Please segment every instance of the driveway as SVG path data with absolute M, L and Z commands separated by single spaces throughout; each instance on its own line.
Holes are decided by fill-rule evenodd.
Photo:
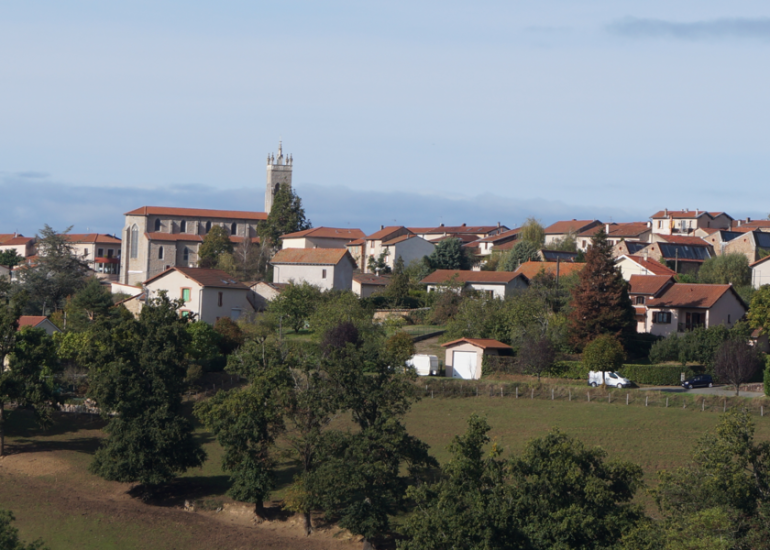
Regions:
M 735 392 L 733 388 L 728 386 L 715 386 L 711 388 L 696 388 L 688 390 L 678 386 L 655 386 L 653 387 L 641 387 L 640 390 L 653 391 L 660 391 L 672 393 L 685 393 L 694 394 L 715 395 L 729 397 L 735 396 Z M 762 397 L 765 394 L 761 392 L 755 392 L 741 391 L 739 396 L 750 398 Z

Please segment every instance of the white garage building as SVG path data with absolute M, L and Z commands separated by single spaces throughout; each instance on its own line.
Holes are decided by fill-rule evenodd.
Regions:
M 511 346 L 493 339 L 479 339 L 463 338 L 441 345 L 446 348 L 445 357 L 446 377 L 469 379 L 480 379 L 482 374 L 482 363 L 484 355 L 499 355 L 502 350 L 512 350 Z

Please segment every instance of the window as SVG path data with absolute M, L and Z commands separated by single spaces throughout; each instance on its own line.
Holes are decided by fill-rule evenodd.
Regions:
M 205 225 L 205 229 L 206 233 L 210 232 L 212 224 L 211 221 L 207 221 Z
M 653 323 L 664 324 L 671 324 L 671 312 L 655 312 L 653 315 Z
M 636 302 L 634 302 L 638 305 L 644 305 L 645 303 L 645 297 L 641 296 L 637 296 L 636 298 Z
M 130 245 L 130 258 L 137 258 L 138 254 L 138 229 L 136 225 L 134 225 L 131 230 Z
M 222 307 L 223 303 L 223 292 L 218 292 L 218 306 L 221 307 Z
M 182 300 L 186 303 L 190 301 L 191 289 L 189 288 L 182 288 Z
M 84 248 L 83 251 L 83 256 L 86 257 L 88 256 L 89 252 L 87 248 Z
M 113 258 L 114 254 L 114 250 L 112 249 L 108 249 L 107 252 L 107 258 Z
M 186 233 L 187 229 L 187 227 L 186 220 L 182 220 L 180 223 L 180 232 L 185 233 Z
M 188 247 L 184 247 L 183 252 L 183 259 L 185 262 L 189 261 L 189 249 Z
M 231 225 L 230 231 L 231 235 L 236 235 L 237 233 L 237 223 L 235 222 L 234 221 Z
M 182 318 L 188 318 L 190 315 L 190 311 L 184 310 L 180 311 Z
M 97 257 L 104 257 L 104 250 L 102 248 L 98 248 L 100 249 L 97 249 Z
M 154 224 L 154 230 L 155 232 L 159 232 L 161 229 L 161 220 L 158 218 L 156 218 Z
M 326 269 L 322 269 L 322 279 L 325 279 L 327 275 L 327 271 Z
M 163 259 L 164 257 L 164 247 L 162 246 L 161 245 L 158 249 L 158 259 Z

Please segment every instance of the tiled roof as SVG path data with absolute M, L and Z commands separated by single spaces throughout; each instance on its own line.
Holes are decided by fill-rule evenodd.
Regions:
M 426 230 L 419 231 L 422 233 L 427 234 L 488 234 L 496 230 L 503 229 L 508 229 L 504 227 L 496 225 L 486 226 L 468 226 L 464 224 L 458 226 L 441 226 Z
M 159 274 L 147 280 L 144 284 L 146 285 L 160 278 L 173 271 L 178 271 L 190 279 L 205 287 L 223 288 L 234 289 L 248 290 L 248 287 L 242 283 L 234 279 L 224 271 L 215 269 L 180 267 L 172 267 Z
M 593 224 L 601 224 L 601 222 L 597 220 L 573 220 L 567 221 L 559 221 L 545 228 L 545 235 L 574 233 L 576 234 L 587 230 Z
M 670 286 L 661 296 L 648 300 L 647 307 L 654 308 L 711 308 L 726 292 L 733 292 L 739 302 L 743 305 L 742 301 L 735 292 L 732 286 L 728 284 L 724 285 L 690 284 L 676 283 Z
M 34 238 L 19 236 L 15 236 L 17 237 L 12 237 L 4 241 L 0 242 L 0 246 L 12 246 L 25 245 L 29 243 L 34 241 Z
M 629 223 L 623 223 L 611 225 L 608 235 L 610 238 L 633 237 L 637 237 L 646 232 L 651 230 L 647 222 L 633 222 Z
M 670 243 L 697 246 L 711 246 L 709 242 L 704 241 L 701 237 L 690 236 L 670 235 L 659 235 L 660 240 Z
M 262 212 L 236 211 L 186 208 L 144 206 L 128 212 L 124 215 L 136 215 L 145 216 L 149 215 L 174 216 L 185 216 L 218 219 L 231 219 L 254 220 L 258 221 L 267 219 L 267 214 Z
M 644 257 L 636 255 L 631 255 L 627 256 L 621 256 L 618 260 L 625 257 L 633 261 L 654 275 L 676 275 L 675 271 L 654 260 L 645 259 Z
M 262 281 L 250 283 L 246 285 L 253 289 L 260 285 L 265 285 L 280 293 L 290 284 L 286 283 L 281 283 Z
M 725 212 L 709 212 L 709 213 L 712 217 L 713 218 L 723 215 L 733 220 L 733 219 L 730 215 Z
M 413 238 L 418 238 L 418 235 L 407 234 L 406 235 L 402 235 L 393 239 L 386 241 L 385 241 L 381 244 L 384 246 L 390 246 L 404 241 Z
M 122 240 L 111 235 L 94 233 L 95 234 L 64 234 L 65 238 L 70 242 L 77 243 L 90 243 L 113 244 L 121 244 Z
M 765 262 L 766 261 L 770 260 L 770 255 L 766 256 L 757 260 L 750 264 L 750 267 L 753 267 Z
M 750 221 L 742 222 L 739 227 L 767 228 L 770 228 L 770 220 L 754 220 Z
M 47 316 L 20 316 L 18 324 L 20 328 L 29 326 L 30 327 L 35 327 L 46 320 L 47 320 Z
M 0 234 L 0 244 L 3 244 L 5 241 L 21 235 L 13 234 Z
M 419 234 L 426 233 L 430 231 L 435 228 L 432 226 L 430 227 L 412 227 L 406 228 L 410 231 L 414 233 Z
M 651 218 L 656 219 L 660 218 L 665 219 L 670 219 L 674 218 L 681 219 L 692 219 L 700 217 L 707 214 L 711 216 L 708 212 L 698 210 L 698 211 L 693 210 L 685 211 L 663 210 L 665 211 L 659 211 L 652 215 Z
M 365 237 L 348 242 L 345 246 L 359 246 L 363 245 L 366 241 Z
M 353 275 L 353 280 L 361 284 L 376 285 L 381 286 L 385 286 L 391 282 L 389 278 L 379 276 L 371 274 L 365 274 L 359 273 Z
M 609 225 L 610 230 L 618 224 L 611 223 L 609 224 L 600 224 L 590 228 L 575 235 L 580 238 L 591 238 L 597 233 L 602 230 L 606 230 L 606 225 Z
M 483 238 L 478 240 L 479 243 L 493 243 L 493 244 L 506 239 L 515 239 L 520 232 L 521 232 L 521 228 L 515 228 L 493 235 Z
M 536 276 L 541 272 L 556 274 L 557 262 L 547 262 L 527 261 L 519 266 L 517 270 L 513 272 L 515 276 L 522 275 L 530 280 Z M 560 276 L 570 275 L 574 273 L 579 273 L 585 265 L 584 263 L 558 262 Z
M 510 349 L 512 347 L 497 340 L 491 339 L 463 338 L 442 344 L 442 347 L 448 347 L 464 343 L 469 343 L 483 349 Z
M 459 240 L 464 243 L 474 243 L 477 241 L 477 237 L 473 234 L 458 234 L 450 234 L 427 240 L 428 242 L 435 243 L 450 239 L 455 239 Z
M 317 265 L 337 265 L 346 255 L 349 257 L 348 249 L 326 248 L 318 248 L 314 249 L 283 249 L 277 252 L 271 261 L 272 264 L 294 264 Z
M 385 239 L 400 230 L 411 231 L 406 228 L 402 226 L 387 226 L 365 238 L 368 240 L 381 240 Z
M 422 284 L 442 284 L 447 283 L 454 278 L 461 283 L 498 284 L 506 284 L 513 280 L 516 276 L 515 272 L 492 271 L 451 270 L 436 270 L 421 281 Z
M 310 237 L 324 238 L 347 239 L 353 240 L 365 237 L 365 234 L 359 229 L 344 228 L 318 227 L 288 234 L 282 236 L 281 239 L 293 238 Z
M 631 275 L 629 283 L 629 294 L 655 295 L 664 287 L 673 281 L 673 277 L 670 275 Z

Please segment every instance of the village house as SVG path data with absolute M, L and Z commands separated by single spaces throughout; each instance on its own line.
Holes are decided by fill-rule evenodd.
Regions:
M 318 227 L 281 236 L 282 248 L 344 248 L 352 241 L 364 238 L 365 234 L 359 229 L 322 227 Z
M 427 286 L 428 292 L 433 292 L 446 285 L 457 285 L 459 291 L 470 289 L 485 294 L 490 297 L 503 299 L 517 288 L 513 281 L 517 275 L 513 272 L 491 271 L 451 270 L 437 270 L 420 281 Z
M 274 268 L 273 280 L 277 283 L 292 283 L 300 284 L 304 282 L 317 286 L 322 290 L 351 290 L 353 272 L 356 266 L 353 259 L 346 249 L 340 249 L 319 248 L 317 249 L 283 249 L 276 253 L 271 262 Z
M 402 226 L 381 226 L 380 230 L 366 237 L 360 245 L 355 241 L 351 242 L 347 247 L 353 258 L 360 258 L 357 262 L 359 269 L 365 273 L 371 272 L 368 265 L 369 259 L 377 260 L 383 252 L 383 243 L 391 241 L 399 237 L 416 234 L 407 228 Z M 408 263 L 405 257 L 405 262 Z
M 94 271 L 97 278 L 112 281 L 117 281 L 120 273 L 121 251 L 122 244 L 120 239 L 108 234 L 68 234 L 64 235 L 77 257 L 86 262 L 89 268 Z
M 586 252 L 590 246 L 594 235 L 598 232 L 603 229 L 607 236 L 607 240 L 611 245 L 615 246 L 623 242 L 648 242 L 651 234 L 651 226 L 650 222 L 632 222 L 630 223 L 606 223 L 602 225 L 597 225 L 586 230 L 580 233 L 576 236 L 576 242 L 578 250 Z
M 41 329 L 45 331 L 50 336 L 57 332 L 62 332 L 47 316 L 20 316 L 18 322 L 18 330 L 21 330 L 27 327 Z
M 668 235 L 675 234 L 692 234 L 699 228 L 731 229 L 733 218 L 723 212 L 709 212 L 698 210 L 683 210 L 677 211 L 665 209 L 665 210 L 657 212 L 651 216 L 652 224 L 652 232 L 655 234 L 664 234 Z
M 220 318 L 225 317 L 236 320 L 244 314 L 255 311 L 249 300 L 251 290 L 244 284 L 235 280 L 224 271 L 215 269 L 180 267 L 172 267 L 144 282 L 145 293 L 144 301 L 156 298 L 164 291 L 170 299 L 181 299 L 183 303 L 179 310 L 181 316 L 194 316 L 194 320 L 200 320 L 212 325 Z
M 638 242 L 621 240 L 621 241 L 614 245 L 611 253 L 613 258 L 617 258 L 623 256 L 637 255 L 641 251 L 650 243 L 646 242 Z
M 446 226 L 441 223 L 438 227 L 430 228 L 409 228 L 411 232 L 429 241 L 437 242 L 445 238 L 452 237 L 457 238 L 466 243 L 493 236 L 509 231 L 509 228 L 498 222 L 497 225 L 481 226 L 469 226 L 464 223 L 459 226 Z
M 521 289 L 526 289 L 535 277 L 540 274 L 550 274 L 559 277 L 570 276 L 579 273 L 585 267 L 584 263 L 545 261 L 540 262 L 536 261 L 528 261 L 521 264 L 513 273 L 515 277 L 512 282 L 514 288 Z
M 0 234 L 0 252 L 15 250 L 17 254 L 23 258 L 28 258 L 34 256 L 36 252 L 35 247 L 36 239 L 31 237 L 25 237 L 20 234 L 15 233 L 11 234 Z
M 516 228 L 498 233 L 475 241 L 466 245 L 477 250 L 474 253 L 480 256 L 488 256 L 494 251 L 498 251 L 500 246 L 510 243 L 514 244 L 518 242 L 521 230 L 520 228 Z
M 722 247 L 722 254 L 731 254 L 738 253 L 746 256 L 750 264 L 770 254 L 770 233 L 757 230 L 743 233 L 729 240 Z
M 639 254 L 672 267 L 678 273 L 697 274 L 703 262 L 713 256 L 713 251 L 712 246 L 701 239 L 693 238 L 693 242 L 689 244 L 685 244 L 674 242 L 653 242 L 643 249 Z M 694 241 L 701 241 L 697 243 Z
M 674 283 L 674 279 L 672 275 L 631 275 L 628 287 L 628 293 L 635 311 L 637 323 L 637 333 L 644 333 L 648 332 L 647 313 L 647 301 L 659 294 L 666 288 Z
M 665 266 L 659 262 L 648 258 L 642 255 L 624 255 L 616 258 L 616 265 L 620 271 L 624 279 L 628 282 L 633 275 L 647 275 L 670 276 L 676 275 L 675 271 Z
M 541 249 L 537 251 L 537 256 L 541 262 L 573 262 L 577 259 L 578 253 L 574 252 L 555 250 Z
M 463 338 L 442 344 L 445 349 L 445 373 L 446 377 L 476 380 L 482 377 L 483 357 L 491 355 L 511 354 L 512 350 L 511 346 L 492 339 Z
M 751 272 L 752 286 L 757 289 L 764 285 L 770 284 L 770 254 L 750 264 Z
M 388 268 L 393 269 L 398 258 L 400 257 L 406 265 L 415 260 L 419 260 L 433 253 L 435 244 L 424 239 L 416 235 L 403 235 L 390 240 L 383 242 L 381 250 L 385 255 L 385 262 Z
M 263 281 L 259 281 L 248 285 L 252 293 L 250 299 L 252 305 L 256 311 L 264 311 L 272 300 L 276 299 L 288 285 L 284 283 L 276 283 Z
M 352 284 L 352 291 L 361 298 L 367 298 L 378 292 L 382 291 L 386 288 L 390 281 L 388 277 L 383 277 L 371 274 L 357 273 L 353 275 Z
M 545 240 L 544 244 L 548 245 L 556 241 L 560 241 L 571 235 L 575 236 L 577 240 L 577 235 L 584 233 L 596 227 L 597 231 L 603 226 L 602 222 L 598 220 L 573 220 L 569 221 L 559 221 L 549 226 L 544 229 L 545 235 Z M 586 240 L 590 241 L 590 237 Z

